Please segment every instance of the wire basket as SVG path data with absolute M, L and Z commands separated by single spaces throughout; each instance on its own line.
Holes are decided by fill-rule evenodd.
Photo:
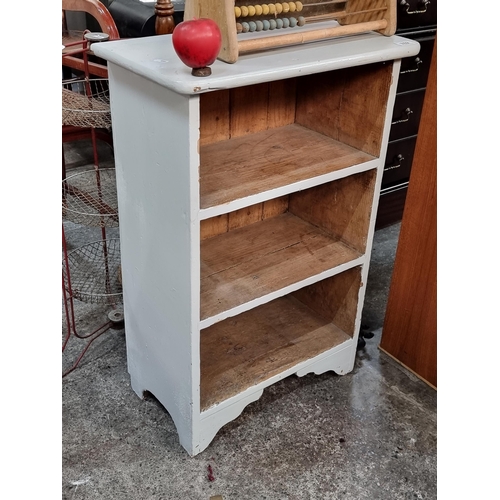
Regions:
M 115 168 L 98 168 L 74 174 L 63 180 L 62 187 L 62 201 L 63 219 L 78 224 L 94 227 L 119 227 Z
M 63 277 L 66 290 L 73 297 L 87 303 L 112 304 L 122 303 L 121 271 L 120 262 L 120 246 L 118 238 L 111 238 L 83 245 L 67 253 L 69 273 L 65 262 L 63 260 Z
M 98 128 L 111 129 L 111 116 L 109 100 L 109 87 L 107 79 L 81 79 L 63 82 L 62 87 L 62 124 L 75 126 L 85 128 Z

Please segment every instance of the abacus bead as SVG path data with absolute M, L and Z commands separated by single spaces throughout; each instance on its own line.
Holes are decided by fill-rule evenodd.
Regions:
M 289 4 L 286 2 L 284 2 L 280 5 L 282 5 L 282 12 L 284 13 L 288 13 L 290 9 L 289 8 Z
M 289 5 L 289 11 L 291 12 L 295 12 L 296 10 L 296 6 L 294 2 L 290 2 L 288 3 Z
M 296 8 L 296 12 L 297 10 L 298 12 L 302 11 L 303 7 L 303 5 L 300 1 L 296 1 L 295 4 Z
M 290 26 L 289 19 L 287 18 L 283 18 L 283 28 L 288 28 Z
M 276 12 L 276 8 L 275 4 L 268 4 L 269 9 L 269 13 L 271 14 L 275 14 Z
M 263 25 L 262 21 L 258 20 L 256 22 L 255 20 L 256 27 L 256 31 L 262 31 L 263 29 Z
M 255 22 L 253 21 L 251 21 L 247 24 L 249 24 L 249 28 L 250 32 L 255 32 L 257 27 Z
M 292 27 L 292 28 L 297 26 L 297 19 L 294 17 L 290 17 L 289 19 L 290 27 Z
M 298 26 L 304 26 L 306 23 L 306 21 L 304 17 L 303 16 L 299 16 L 297 20 L 298 24 Z
M 242 32 L 245 33 L 249 32 L 250 30 L 249 23 L 247 22 L 243 22 L 241 23 L 242 27 Z
M 261 5 L 255 5 L 255 11 L 256 15 L 262 15 L 263 13 L 263 9 Z
M 254 16 L 256 12 L 255 7 L 251 5 L 249 6 L 248 7 L 248 15 L 250 16 Z
M 270 30 L 272 30 L 276 29 L 277 26 L 276 21 L 275 19 L 270 19 L 269 22 L 270 26 Z
M 278 29 L 283 28 L 283 20 L 281 18 L 277 18 L 276 21 L 276 28 Z
M 279 14 L 282 12 L 283 8 L 281 3 L 276 3 L 275 5 L 276 9 L 276 13 Z
M 236 29 L 238 34 L 243 32 L 243 28 L 241 23 L 236 23 Z
M 270 29 L 270 21 L 268 20 L 264 20 L 262 21 L 263 25 L 263 30 L 266 31 Z
M 241 16 L 241 11 L 240 7 L 236 6 L 235 7 L 234 9 L 235 13 L 235 17 L 237 18 Z
M 248 7 L 246 6 L 241 6 L 241 17 L 247 17 L 249 14 Z
M 263 4 L 262 7 L 262 13 L 263 15 L 267 15 L 271 12 L 270 11 L 269 5 L 265 4 Z

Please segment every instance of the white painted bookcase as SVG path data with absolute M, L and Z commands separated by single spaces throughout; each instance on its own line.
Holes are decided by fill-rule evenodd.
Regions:
M 270 385 L 290 375 L 332 371 L 345 375 L 353 368 L 387 142 L 401 58 L 418 54 L 418 42 L 370 33 L 241 56 L 233 66 L 216 60 L 210 77 L 194 78 L 173 52 L 170 35 L 94 44 L 94 53 L 108 61 L 118 195 L 127 357 L 133 390 L 141 397 L 148 390 L 163 404 L 176 424 L 181 444 L 191 456 L 205 450 L 222 426 L 234 419 Z

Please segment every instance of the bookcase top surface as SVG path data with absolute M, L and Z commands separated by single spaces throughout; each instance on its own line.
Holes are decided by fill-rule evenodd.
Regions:
M 364 34 L 355 35 L 267 50 L 256 53 L 241 55 L 236 63 L 230 64 L 217 60 L 211 67 L 213 75 L 206 77 L 196 77 L 191 75 L 191 69 L 183 64 L 174 51 L 171 40 L 171 35 L 166 35 L 111 41 L 92 45 L 92 49 L 96 55 L 110 62 L 157 83 L 177 93 L 192 95 L 215 90 L 232 88 L 294 77 L 367 64 L 404 58 L 417 55 L 420 49 L 419 42 L 395 35 L 388 37 L 372 32 Z

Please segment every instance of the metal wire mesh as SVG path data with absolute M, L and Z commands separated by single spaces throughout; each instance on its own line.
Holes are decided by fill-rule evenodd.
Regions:
M 68 293 L 73 297 L 84 302 L 91 303 L 111 304 L 115 305 L 122 302 L 122 295 L 119 238 L 114 238 L 94 242 L 80 246 L 67 254 L 69 266 L 69 277 L 64 260 L 63 264 L 63 274 L 65 286 Z
M 63 82 L 62 87 L 62 124 L 86 128 L 100 128 L 111 129 L 111 117 L 109 101 L 109 88 L 107 79 L 82 79 Z
M 79 224 L 95 227 L 118 227 L 118 209 L 115 172 L 115 168 L 101 168 L 84 171 L 70 176 L 63 180 L 62 189 L 62 201 L 63 219 Z

